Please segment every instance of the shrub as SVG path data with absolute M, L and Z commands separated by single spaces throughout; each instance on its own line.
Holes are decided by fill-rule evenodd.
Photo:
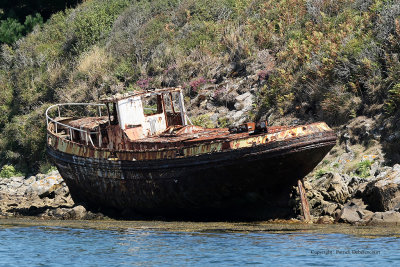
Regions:
M 364 161 L 359 162 L 355 171 L 355 175 L 356 175 L 362 178 L 365 178 L 370 176 L 370 171 L 372 163 L 372 162 L 368 160 L 364 160 Z
M 0 177 L 3 178 L 9 178 L 15 176 L 23 176 L 23 174 L 15 169 L 14 166 L 8 165 L 4 165 L 1 169 L 0 173 Z
M 8 20 L 2 20 L 0 26 L 0 42 L 10 44 L 14 43 L 17 40 L 23 36 L 24 26 L 15 19 L 11 18 L 6 19 Z
M 214 128 L 215 126 L 213 122 L 211 120 L 208 114 L 202 114 L 204 115 L 200 115 L 192 119 L 193 124 L 197 126 L 200 126 L 206 128 Z
M 53 171 L 56 171 L 57 169 L 56 167 L 48 162 L 45 162 L 40 165 L 39 172 L 43 174 L 47 174 Z
M 230 127 L 232 123 L 231 122 L 229 119 L 230 118 L 224 117 L 220 117 L 222 118 L 218 118 L 218 127 L 221 128 L 226 128 Z
M 70 19 L 72 19 L 71 31 L 67 42 L 72 50 L 71 52 L 78 54 L 86 50 L 101 39 L 105 39 L 109 33 L 117 16 L 128 6 L 130 0 L 99 0 L 97 1 L 92 1 L 84 3 L 74 12 L 70 14 Z
M 39 13 L 36 13 L 35 16 L 29 15 L 25 18 L 24 24 L 22 24 L 16 19 L 12 18 L 8 18 L 0 21 L 0 43 L 12 44 L 23 36 L 32 31 L 35 26 L 43 24 L 43 19 Z
M 400 83 L 399 83 L 395 85 L 390 89 L 388 90 L 389 96 L 385 103 L 385 109 L 387 113 L 391 114 L 398 110 L 399 110 L 400 100 Z

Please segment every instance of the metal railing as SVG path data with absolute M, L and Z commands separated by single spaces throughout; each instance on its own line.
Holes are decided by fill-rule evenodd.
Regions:
M 60 119 L 61 115 L 60 107 L 65 106 L 97 106 L 98 108 L 99 117 L 101 117 L 101 108 L 102 106 L 106 106 L 105 104 L 91 103 L 63 103 L 61 104 L 57 104 L 53 105 L 48 108 L 47 109 L 45 113 L 46 117 L 47 129 L 48 129 L 50 123 L 53 123 L 55 128 L 55 132 L 57 135 L 58 125 L 67 128 L 69 133 L 70 138 L 71 142 L 73 139 L 72 130 L 78 131 L 84 133 L 85 135 L 86 144 L 88 145 L 89 141 L 94 148 L 94 144 L 93 141 L 91 137 L 91 134 L 96 134 L 99 132 L 91 132 L 83 129 L 77 128 L 71 126 L 57 121 L 49 116 L 48 112 L 57 107 L 58 112 L 58 116 Z

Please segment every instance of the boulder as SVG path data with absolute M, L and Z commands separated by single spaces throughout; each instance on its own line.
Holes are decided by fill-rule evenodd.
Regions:
M 362 198 L 362 196 L 368 183 L 368 179 L 364 178 L 357 177 L 353 177 L 348 184 L 348 188 L 349 192 L 352 196 L 353 197 L 358 198 Z
M 87 213 L 86 209 L 82 205 L 78 205 L 78 206 L 73 207 L 69 213 L 71 219 L 84 219 L 86 217 Z
M 235 98 L 236 101 L 240 101 L 241 102 L 245 100 L 245 99 L 250 97 L 251 99 L 252 95 L 251 92 L 246 92 L 246 93 L 239 95 Z
M 396 211 L 387 211 L 385 212 L 378 212 L 374 213 L 368 221 L 367 223 L 368 225 L 387 224 L 391 224 L 400 225 L 400 213 Z
M 389 171 L 387 171 L 379 175 L 376 180 L 369 182 L 366 186 L 365 190 L 363 194 L 363 200 L 367 203 L 370 210 L 377 212 L 381 212 L 393 210 L 400 208 L 400 170 L 394 169 L 394 168 Z
M 243 116 L 244 115 L 244 111 L 239 110 L 239 111 L 233 113 L 232 118 L 233 121 L 236 122 L 240 120 Z M 239 125 L 241 122 L 238 122 Z
M 319 218 L 315 221 L 315 223 L 320 224 L 331 224 L 335 221 L 334 220 L 331 216 L 324 215 L 326 216 L 317 217 Z
M 321 201 L 321 207 L 322 215 L 327 215 L 332 216 L 334 215 L 336 210 L 338 207 L 339 206 L 335 203 L 330 202 L 326 201 Z
M 250 91 L 240 95 L 235 98 L 236 102 L 237 101 L 234 105 L 235 109 L 238 110 L 248 111 L 252 109 L 253 100 L 253 96 Z
M 338 222 L 351 223 L 355 223 L 359 222 L 366 217 L 371 215 L 373 213 L 370 211 L 366 210 L 366 206 L 364 202 L 360 199 L 353 199 L 344 205 L 341 211 L 336 219 Z
M 343 204 L 349 199 L 350 195 L 347 185 L 347 177 L 341 176 L 340 174 L 336 173 L 329 172 L 320 178 L 313 181 L 312 187 L 321 192 L 321 194 L 324 198 L 324 200 L 338 203 Z
M 53 192 L 59 188 L 62 187 L 63 180 L 60 175 L 55 175 L 53 176 L 49 176 L 37 181 L 33 182 L 30 187 L 26 190 L 26 195 L 28 196 L 37 195 L 41 198 L 48 196 Z
M 35 182 L 36 181 L 36 177 L 35 176 L 31 176 L 29 177 L 23 181 L 24 185 L 29 186 Z

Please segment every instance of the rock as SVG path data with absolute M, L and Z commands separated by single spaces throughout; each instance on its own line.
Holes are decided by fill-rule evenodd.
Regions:
M 66 209 L 62 208 L 57 208 L 53 210 L 48 210 L 47 213 L 48 216 L 57 218 L 61 218 L 65 217 L 66 211 Z
M 253 107 L 253 97 L 249 97 L 245 99 L 246 100 L 242 102 L 243 104 L 243 110 L 248 111 L 252 109 Z
M 206 104 L 205 108 L 210 111 L 217 111 L 217 107 L 214 105 L 213 104 L 211 101 L 207 101 Z
M 216 124 L 218 122 L 219 114 L 217 113 L 211 113 L 213 114 L 209 116 L 209 119 Z
M 234 104 L 234 108 L 237 110 L 242 110 L 243 108 L 243 104 L 241 102 L 237 102 Z
M 229 109 L 227 107 L 223 106 L 222 107 L 218 107 L 217 111 L 218 113 L 223 115 L 228 113 L 229 111 Z
M 358 198 L 362 198 L 362 196 L 368 183 L 368 180 L 365 178 L 356 177 L 352 177 L 349 183 L 348 184 L 348 190 L 352 197 Z
M 235 112 L 232 117 L 233 121 L 239 121 L 239 120 L 244 114 L 244 112 L 240 110 L 236 112 Z
M 400 164 L 396 164 L 393 166 L 393 170 L 395 171 L 399 171 L 400 173 Z
M 79 205 L 72 208 L 72 209 L 69 213 L 71 217 L 71 219 L 84 219 L 87 214 L 87 212 L 85 208 L 81 205 Z
M 22 186 L 24 178 L 25 177 L 13 177 L 9 179 L 9 181 L 8 186 L 13 188 L 16 189 Z
M 365 143 L 369 140 L 374 138 L 374 134 L 376 130 L 376 124 L 374 120 L 370 118 L 368 118 L 364 116 L 359 116 L 350 121 L 346 126 L 346 129 L 350 137 L 350 141 L 352 144 L 361 143 Z
M 60 175 L 57 175 L 53 176 L 49 176 L 35 182 L 27 189 L 26 194 L 27 196 L 37 195 L 41 198 L 45 197 L 49 195 L 56 190 L 62 186 L 63 185 L 61 185 L 63 181 Z
M 30 186 L 28 185 L 30 185 L 36 181 L 36 177 L 35 176 L 31 176 L 29 177 L 23 181 L 24 185 Z
M 240 101 L 240 102 L 245 100 L 247 98 L 252 97 L 252 94 L 250 92 L 246 92 L 246 93 L 239 95 L 235 98 L 236 101 Z
M 31 176 L 25 180 L 23 177 L 15 177 L 7 179 L 5 183 L 0 185 L 0 218 L 4 218 L 20 216 L 36 216 L 47 219 L 100 219 L 105 217 L 100 213 L 93 213 L 88 211 L 82 206 L 74 206 L 74 202 L 69 194 L 69 190 L 62 178 L 56 171 L 50 175 L 41 175 Z
M 346 149 L 350 152 L 344 153 L 343 153 L 339 156 L 334 164 L 337 164 L 338 166 L 338 171 L 341 172 L 343 171 L 347 163 L 353 161 L 355 156 L 354 157 L 354 153 L 348 148 Z
M 324 200 L 344 204 L 349 199 L 350 195 L 347 185 L 347 177 L 342 177 L 340 174 L 331 172 L 324 175 L 320 178 L 313 181 L 312 187 L 320 191 L 322 196 L 324 197 Z
M 387 224 L 391 224 L 400 225 L 400 213 L 395 211 L 388 211 L 384 212 L 377 212 L 373 214 L 367 223 L 368 225 Z
M 65 197 L 69 196 L 69 188 L 64 184 L 66 183 L 62 183 L 60 187 L 56 188 L 56 190 L 54 190 L 55 195 L 57 198 L 57 196 L 61 197 Z
M 321 205 L 322 215 L 326 215 L 333 216 L 335 213 L 335 211 L 338 207 L 338 205 L 334 203 L 326 201 L 321 201 Z
M 309 200 L 309 204 L 312 209 L 317 208 L 315 207 L 321 206 L 321 202 L 323 201 L 323 196 L 317 191 L 313 191 L 312 197 Z
M 236 97 L 235 100 L 237 101 L 234 105 L 235 109 L 237 110 L 248 111 L 252 109 L 253 100 L 253 96 L 250 91 Z
M 363 200 L 368 204 L 370 211 L 381 212 L 392 210 L 400 208 L 400 170 L 395 170 L 394 168 L 390 171 L 384 172 L 377 177 L 377 179 L 368 183 L 363 194 Z
M 359 222 L 364 218 L 372 214 L 373 213 L 367 210 L 366 211 L 366 206 L 362 200 L 360 199 L 354 199 L 349 202 L 345 204 L 336 220 L 339 222 L 351 223 L 355 223 Z
M 357 222 L 361 220 L 361 217 L 357 210 L 350 207 L 345 206 L 341 211 L 340 216 L 339 214 L 338 222 L 353 223 Z
M 326 216 L 322 216 L 318 218 L 315 222 L 315 223 L 320 224 L 332 224 L 334 222 L 334 218 L 333 218 L 330 216 L 324 215 Z

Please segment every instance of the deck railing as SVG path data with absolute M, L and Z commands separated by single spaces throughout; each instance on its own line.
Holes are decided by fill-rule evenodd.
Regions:
M 101 108 L 102 106 L 106 106 L 105 104 L 91 103 L 64 103 L 60 104 L 57 104 L 53 105 L 48 108 L 47 109 L 45 114 L 46 116 L 47 129 L 49 130 L 49 125 L 51 122 L 54 126 L 55 133 L 57 134 L 58 126 L 61 126 L 68 130 L 69 135 L 72 142 L 72 132 L 73 130 L 84 133 L 85 137 L 86 143 L 88 146 L 90 140 L 91 145 L 94 147 L 94 145 L 93 141 L 91 137 L 91 134 L 96 134 L 99 132 L 92 132 L 82 129 L 73 127 L 69 125 L 60 122 L 54 119 L 49 116 L 49 112 L 55 108 L 57 108 L 58 112 L 58 118 L 61 118 L 61 114 L 60 107 L 67 106 L 97 106 L 98 108 L 98 114 L 100 118 L 101 116 Z

